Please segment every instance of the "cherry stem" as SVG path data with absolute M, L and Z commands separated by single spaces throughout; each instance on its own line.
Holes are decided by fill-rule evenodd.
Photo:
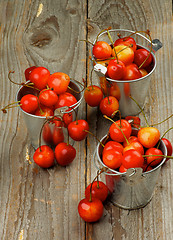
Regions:
M 108 36 L 113 48 L 118 65 L 119 63 L 118 58 L 114 45 L 112 38 L 108 30 L 107 31 Z
M 78 94 L 84 91 L 85 87 L 85 85 L 78 81 L 74 79 L 70 78 L 72 80 L 76 82 L 81 85 L 82 85 L 83 89 L 81 91 L 77 91 L 72 88 L 69 86 L 68 87 L 70 90 Z
M 171 115 L 162 121 L 158 123 L 150 125 L 151 126 L 155 126 L 161 124 L 169 119 L 173 116 L 173 114 L 171 114 Z
M 158 143 L 157 147 L 158 149 L 161 143 L 162 138 L 171 130 L 173 129 L 173 127 L 170 128 L 166 131 L 164 133 Z
M 104 167 L 97 173 L 97 175 L 93 180 L 90 187 L 90 195 L 89 202 L 92 202 L 92 187 L 94 182 L 98 177 L 100 175 L 104 172 L 106 172 L 108 168 Z
M 33 86 L 35 84 L 31 82 L 27 83 L 28 82 L 24 83 L 17 83 L 12 80 L 10 75 L 16 72 L 14 71 L 9 71 L 8 76 L 8 78 L 10 81 L 11 82 L 14 84 L 18 85 L 32 88 L 38 90 L 39 91 L 41 91 Z
M 148 128 L 149 126 L 149 125 L 143 110 L 136 100 L 130 95 L 129 97 L 135 102 L 140 109 L 145 119 L 147 126 Z
M 4 113 L 7 113 L 6 109 L 9 109 L 15 107 L 21 106 L 22 105 L 17 103 L 20 103 L 20 101 L 16 101 L 18 102 L 14 102 L 9 104 L 0 110 Z M 19 104 L 17 106 L 13 106 L 14 104 Z
M 103 148 L 105 147 L 103 143 L 95 136 L 97 135 L 95 135 L 91 132 L 87 130 L 82 130 L 90 134 L 95 137 L 98 142 L 100 143 Z
M 97 189 L 99 189 L 100 188 L 99 183 L 99 178 L 98 173 L 99 175 L 99 169 L 97 172 Z
M 98 38 L 102 32 L 107 31 L 111 29 L 111 27 L 108 27 L 108 28 L 101 30 L 97 36 L 96 39 L 95 44 L 98 40 Z
M 119 53 L 125 50 L 125 49 L 133 47 L 133 44 L 131 44 L 127 46 L 117 52 L 117 56 L 118 54 Z
M 120 110 L 116 110 L 116 112 L 115 110 L 111 116 L 113 118 L 117 112 L 119 112 L 120 126 L 121 127 L 122 126 L 121 123 L 121 119 L 122 119 L 121 115 L 121 111 Z
M 87 40 L 80 40 L 78 41 L 83 41 L 92 45 L 93 46 L 95 45 L 91 42 Z
M 115 122 L 110 118 L 105 115 L 104 116 L 105 118 L 111 121 L 116 125 L 123 135 L 125 139 L 125 140 L 129 146 L 129 144 L 130 144 L 124 133 L 121 128 L 120 128 L 116 122 Z
M 169 158 L 173 159 L 173 156 L 161 155 L 142 155 L 142 157 L 156 157 L 154 156 L 159 157 Z M 155 158 L 155 160 L 156 160 L 156 159 Z

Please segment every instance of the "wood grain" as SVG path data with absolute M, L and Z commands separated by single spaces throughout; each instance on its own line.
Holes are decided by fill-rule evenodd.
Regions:
M 105 207 L 103 216 L 99 222 L 92 224 L 86 224 L 79 216 L 77 210 L 78 203 L 84 196 L 85 187 L 92 181 L 97 171 L 93 159 L 96 146 L 99 142 L 91 135 L 84 141 L 75 143 L 77 156 L 73 163 L 67 167 L 63 168 L 57 165 L 51 169 L 45 170 L 35 165 L 32 158 L 34 151 L 31 145 L 22 113 L 18 108 L 12 108 L 6 114 L 0 113 L 0 203 L 1 207 L 0 220 L 0 239 L 7 240 L 39 240 L 68 240 L 92 240 L 102 239 L 113 240 L 141 240 L 160 239 L 169 240 L 173 238 L 173 201 L 172 197 L 173 189 L 172 184 L 173 178 L 172 161 L 167 162 L 162 169 L 151 201 L 145 208 L 131 211 L 121 209 L 115 206 L 109 200 L 105 202 Z M 121 1 L 105 0 L 96 1 L 90 0 L 77 1 L 49 0 L 40 1 L 36 0 L 1 0 L 0 5 L 1 12 L 0 19 L 0 73 L 1 77 L 0 86 L 1 92 L 0 99 L 2 107 L 14 101 L 18 87 L 8 81 L 8 72 L 14 69 L 13 79 L 17 82 L 24 82 L 24 70 L 31 65 L 47 67 L 51 72 L 60 71 L 67 73 L 70 77 L 82 82 L 83 77 L 89 86 L 91 81 L 90 75 L 93 63 L 88 59 L 91 54 L 91 46 L 79 40 L 87 39 L 93 41 L 100 30 L 107 27 L 137 30 L 143 30 L 150 29 L 152 38 L 158 38 L 163 43 L 163 47 L 156 53 L 157 67 L 153 75 L 144 110 L 150 123 L 160 122 L 171 114 L 173 108 L 172 56 L 172 0 Z M 98 109 L 89 107 L 83 101 L 79 109 L 79 118 L 87 119 L 91 130 L 99 139 L 106 134 L 110 123 L 105 120 Z M 161 134 L 173 125 L 172 117 L 169 120 L 158 126 Z M 92 82 L 98 85 L 98 76 L 93 72 Z M 173 138 L 170 130 L 166 136 L 173 143 Z M 140 115 L 143 124 L 145 124 L 143 116 Z M 104 175 L 100 178 L 105 181 Z

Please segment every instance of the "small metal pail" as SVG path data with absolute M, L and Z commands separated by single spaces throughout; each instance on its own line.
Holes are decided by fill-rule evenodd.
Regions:
M 108 171 L 104 172 L 105 176 L 106 184 L 111 194 L 111 201 L 117 206 L 124 209 L 129 209 L 129 210 L 141 208 L 145 206 L 151 200 L 154 190 L 160 171 L 161 167 L 167 158 L 164 158 L 160 164 L 151 170 L 146 172 L 143 172 L 142 168 L 132 168 L 128 169 L 126 173 L 121 173 L 117 171 L 112 169 L 108 169 Z M 102 158 L 102 153 L 103 147 L 98 143 L 94 156 L 94 161 L 96 166 L 99 170 L 106 166 L 102 161 L 101 156 Z M 161 141 L 160 148 L 164 155 L 167 155 L 167 149 L 163 141 Z M 106 134 L 100 141 L 104 144 L 109 140 Z
M 45 129 L 41 130 L 46 120 L 46 117 L 38 116 L 31 114 L 28 113 L 24 111 L 20 108 L 23 114 L 26 125 L 31 142 L 32 145 L 35 149 L 39 147 L 39 143 L 40 133 L 42 130 L 41 143 L 42 145 L 45 144 L 49 145 L 47 141 L 44 136 L 44 130 L 51 133 L 52 129 L 52 128 L 51 124 L 45 124 Z M 76 119 L 78 108 L 81 103 L 83 96 L 83 86 L 80 82 L 72 80 L 70 80 L 70 82 L 69 87 L 67 91 L 74 95 L 76 97 L 77 101 L 74 105 L 72 105 L 69 107 L 63 107 L 56 110 L 57 111 L 59 116 L 60 114 L 62 117 L 64 113 L 72 113 L 73 121 Z M 26 86 L 22 86 L 18 91 L 16 97 L 17 101 L 20 101 L 23 96 L 27 94 L 32 94 L 38 96 L 39 93 L 40 92 L 32 88 Z M 63 132 L 64 137 L 65 135 L 64 141 L 66 137 L 67 139 L 67 131 L 68 130 L 63 127 L 61 129 Z M 70 90 L 70 88 L 72 89 L 74 90 Z M 56 134 L 58 133 L 56 130 Z
M 158 39 L 154 39 L 152 42 L 152 52 L 151 52 L 153 59 L 149 73 L 145 76 L 139 79 L 133 80 L 117 80 L 111 79 L 105 75 L 108 69 L 103 65 L 98 62 L 94 67 L 95 71 L 99 77 L 100 81 L 100 85 L 104 94 L 107 96 L 111 94 L 112 89 L 119 92 L 118 98 L 119 102 L 119 108 L 123 117 L 130 115 L 137 115 L 140 111 L 139 107 L 136 104 L 129 96 L 131 95 L 139 104 L 143 108 L 148 91 L 150 83 L 151 76 L 154 71 L 156 67 L 156 61 L 155 52 L 162 47 L 162 43 Z M 135 33 L 132 37 L 134 38 L 137 44 L 138 48 L 144 48 L 150 51 L 149 44 L 151 44 L 151 41 L 146 37 L 140 33 L 136 33 L 134 31 L 122 29 L 113 29 L 109 31 L 111 36 L 114 42 L 118 38 L 117 34 L 119 34 L 123 37 L 128 36 L 133 33 Z M 104 41 L 108 42 L 109 40 L 107 35 L 107 31 L 100 34 L 97 40 L 98 41 Z M 94 61 L 94 56 L 92 56 L 92 57 Z

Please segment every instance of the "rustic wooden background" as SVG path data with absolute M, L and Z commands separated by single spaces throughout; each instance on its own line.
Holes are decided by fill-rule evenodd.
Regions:
M 77 209 L 78 203 L 84 196 L 85 187 L 89 184 L 96 174 L 96 169 L 93 162 L 93 155 L 97 142 L 92 136 L 88 136 L 87 140 L 75 144 L 77 152 L 77 157 L 71 165 L 65 168 L 57 166 L 48 170 L 44 170 L 35 165 L 32 158 L 34 151 L 31 145 L 23 118 L 19 109 L 10 109 L 7 114 L 0 113 L 0 204 L 1 208 L 0 215 L 0 239 L 7 240 L 87 240 L 121 240 L 140 240 L 144 239 L 151 240 L 173 239 L 173 164 L 171 160 L 165 164 L 162 170 L 151 202 L 144 209 L 129 211 L 120 209 L 107 200 L 105 206 L 104 215 L 98 223 L 87 224 L 79 217 Z M 172 113 L 173 102 L 172 48 L 173 44 L 172 5 L 172 0 L 147 0 L 143 1 L 137 0 L 61 0 L 0 0 L 0 7 L 1 11 L 0 18 L 0 87 L 1 91 L 0 100 L 2 107 L 14 101 L 18 86 L 10 83 L 7 78 L 9 70 L 15 70 L 14 79 L 19 82 L 24 81 L 24 70 L 28 67 L 34 65 L 47 67 L 51 72 L 63 71 L 79 81 L 83 78 L 90 84 L 89 76 L 91 69 L 91 63 L 88 59 L 90 52 L 90 46 L 78 40 L 85 39 L 93 41 L 99 31 L 109 26 L 113 28 L 123 28 L 135 30 L 143 30 L 150 29 L 152 38 L 158 38 L 163 44 L 163 48 L 156 53 L 157 61 L 157 68 L 152 77 L 151 86 L 146 100 L 145 113 L 150 123 L 160 122 Z M 103 118 L 97 108 L 87 107 L 84 100 L 80 106 L 79 117 L 87 119 L 90 125 L 90 130 L 100 138 L 106 134 L 109 124 Z M 173 119 L 169 120 L 158 127 L 161 133 L 173 126 Z M 166 136 L 169 140 L 173 142 L 171 130 Z M 98 77 L 93 73 L 93 82 L 98 83 Z

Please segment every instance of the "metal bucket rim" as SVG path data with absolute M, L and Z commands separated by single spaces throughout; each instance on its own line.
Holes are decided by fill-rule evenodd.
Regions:
M 125 176 L 126 174 L 126 172 L 124 172 L 122 173 L 115 170 L 107 167 L 102 161 L 98 153 L 98 148 L 99 150 L 100 143 L 98 143 L 95 151 L 94 156 L 94 158 L 96 154 L 98 159 L 98 160 L 100 163 L 102 165 L 107 168 L 109 172 L 105 171 L 107 172 L 102 172 L 106 175 L 117 176 Z M 165 156 L 162 161 L 155 167 L 151 170 L 146 172 L 142 172 L 142 176 L 146 177 L 144 176 L 148 174 L 149 174 L 155 171 L 163 165 L 166 160 Z M 161 142 L 163 145 L 165 149 L 165 154 L 163 155 L 167 155 L 167 149 L 165 144 L 161 139 Z M 99 141 L 101 142 L 108 136 L 106 135 Z M 130 168 L 133 169 L 137 169 L 135 168 Z M 98 168 L 97 165 L 96 167 Z M 113 173 L 110 173 L 111 172 Z
M 63 112 L 61 113 L 69 113 L 71 112 L 79 106 L 83 98 L 84 94 L 83 90 L 81 93 L 80 91 L 81 96 L 79 100 L 74 104 L 70 106 L 68 106 L 69 110 L 71 108 L 74 108 L 69 111 Z M 44 116 L 39 116 L 25 112 L 19 105 L 20 110 L 25 114 L 31 116 L 35 118 L 42 119 L 46 119 L 46 117 Z M 18 102 L 18 95 L 20 91 L 24 86 L 21 86 L 18 90 L 16 94 L 16 99 Z M 69 80 L 72 82 L 77 85 L 78 84 L 79 86 L 79 81 L 77 84 L 77 82 L 73 80 Z M 25 82 L 27 83 L 31 82 L 29 81 Z

